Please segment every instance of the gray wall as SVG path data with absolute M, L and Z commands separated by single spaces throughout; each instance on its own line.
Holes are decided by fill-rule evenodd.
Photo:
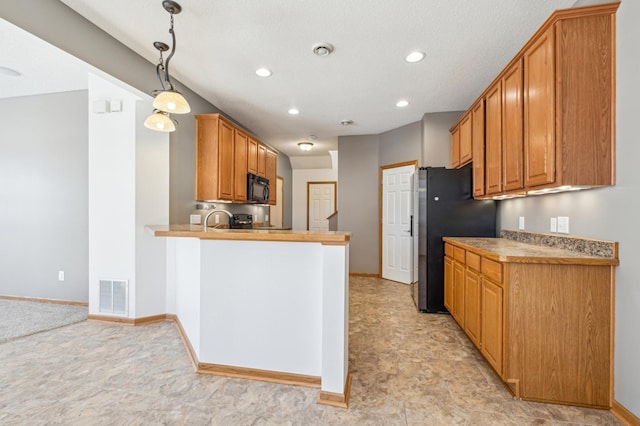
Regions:
M 5 295 L 87 302 L 88 296 L 88 107 L 87 90 L 47 95 L 31 96 L 0 100 L 0 115 L 2 119 L 2 135 L 0 139 L 0 198 L 2 205 L 0 212 L 0 268 L 2 275 L 0 282 L 0 294 Z M 65 282 L 58 281 L 58 270 L 65 270 Z
M 422 124 L 422 136 L 423 140 L 420 165 L 426 167 L 450 167 L 450 134 L 449 130 L 454 123 L 462 116 L 463 111 L 455 111 L 451 112 L 427 113 L 423 115 Z
M 637 127 L 637 100 L 640 93 L 640 59 L 637 48 L 637 42 L 640 38 L 640 29 L 637 24 L 640 17 L 640 2 L 623 0 L 617 12 L 616 92 L 616 146 L 617 184 L 613 187 L 595 189 L 574 193 L 558 194 L 499 202 L 499 228 L 517 229 L 518 217 L 525 216 L 526 231 L 549 232 L 549 218 L 559 216 L 570 216 L 570 233 L 577 236 L 618 241 L 620 265 L 616 270 L 615 321 L 615 383 L 614 399 L 640 418 L 640 370 L 637 365 L 640 358 L 640 340 L 637 327 L 640 322 L 640 227 L 638 220 L 640 185 L 640 175 L 637 164 L 640 157 Z
M 350 243 L 350 273 L 379 274 L 379 240 L 378 231 L 379 187 L 379 158 L 378 151 L 379 139 L 378 135 L 365 135 L 361 136 L 344 136 L 338 138 L 339 163 L 338 168 L 338 230 L 352 232 Z
M 420 122 L 415 122 L 380 134 L 379 135 L 379 165 L 382 166 L 390 165 L 414 160 L 419 162 L 421 154 L 422 134 L 422 126 Z

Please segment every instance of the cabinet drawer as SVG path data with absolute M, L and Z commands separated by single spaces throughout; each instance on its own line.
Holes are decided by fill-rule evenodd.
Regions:
M 481 272 L 486 276 L 495 282 L 502 283 L 503 279 L 503 266 L 501 263 L 490 260 L 486 258 L 482 258 L 481 265 Z
M 454 248 L 451 244 L 447 243 L 445 243 L 445 255 L 450 257 L 453 258 L 453 252 Z
M 468 251 L 466 254 L 466 265 L 471 268 L 477 271 L 481 271 L 481 259 L 479 255 Z
M 453 256 L 455 260 L 461 262 L 461 263 L 465 263 L 465 250 L 461 248 L 457 247 L 454 247 L 454 252 Z

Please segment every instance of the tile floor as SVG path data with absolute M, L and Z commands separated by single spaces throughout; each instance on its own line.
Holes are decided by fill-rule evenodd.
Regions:
M 350 407 L 345 409 L 316 405 L 318 389 L 289 386 L 195 374 L 175 326 L 170 321 L 136 327 L 86 321 L 0 344 L 0 425 L 156 425 L 461 425 L 622 425 L 615 416 L 606 411 L 514 400 L 449 315 L 417 314 L 411 299 L 408 286 L 375 278 L 352 277 L 350 281 L 350 367 L 353 377 Z

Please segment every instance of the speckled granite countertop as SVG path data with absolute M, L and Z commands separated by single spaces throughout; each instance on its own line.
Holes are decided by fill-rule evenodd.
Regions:
M 569 245 L 572 249 L 550 245 L 555 243 L 550 240 L 547 245 L 545 238 L 533 239 L 538 243 L 534 244 L 521 242 L 519 232 L 510 230 L 511 234 L 502 234 L 502 238 L 444 237 L 444 241 L 479 254 L 493 260 L 510 263 L 544 263 L 567 264 L 619 265 L 617 254 L 617 243 L 577 238 L 583 244 Z M 611 252 L 603 249 L 601 254 L 594 254 L 590 244 L 584 244 L 585 240 L 603 248 L 605 243 L 612 244 Z M 547 234 L 534 234 L 542 237 Z M 570 239 L 573 237 L 560 237 Z

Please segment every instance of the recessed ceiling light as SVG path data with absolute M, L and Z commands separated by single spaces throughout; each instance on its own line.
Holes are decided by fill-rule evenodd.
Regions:
M 299 110 L 295 108 L 292 108 L 288 110 L 288 113 L 291 115 L 297 115 L 299 114 Z
M 20 72 L 14 69 L 2 66 L 0 66 L 0 75 L 10 76 L 13 77 L 17 77 L 22 75 Z
M 421 61 L 426 56 L 424 52 L 420 51 L 413 51 L 405 57 L 405 60 L 410 63 L 413 63 Z
M 333 52 L 334 48 L 332 44 L 326 42 L 322 42 L 322 43 L 315 44 L 312 49 L 313 53 L 319 56 L 327 56 Z
M 396 103 L 396 107 L 403 108 L 409 105 L 409 102 L 406 100 L 401 100 Z
M 268 77 L 272 75 L 272 71 L 266 68 L 260 68 L 256 70 L 256 75 L 257 75 L 261 77 Z

